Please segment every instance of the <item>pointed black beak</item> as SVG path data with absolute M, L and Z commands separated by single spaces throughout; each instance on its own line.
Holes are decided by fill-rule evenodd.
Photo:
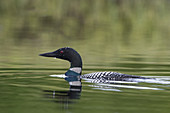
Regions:
M 56 53 L 52 52 L 47 53 L 39 54 L 39 56 L 50 57 L 56 57 Z

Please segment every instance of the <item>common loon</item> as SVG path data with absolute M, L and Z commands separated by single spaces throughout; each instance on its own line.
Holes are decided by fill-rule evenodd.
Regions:
M 99 82 L 106 82 L 110 80 L 111 81 L 125 81 L 129 79 L 135 78 L 140 79 L 145 79 L 145 77 L 144 77 L 133 75 L 124 74 L 115 72 L 98 72 L 92 73 L 81 75 L 82 71 L 82 61 L 81 57 L 78 52 L 73 49 L 74 48 L 64 47 L 65 48 L 61 48 L 53 52 L 45 53 L 39 55 L 41 56 L 48 57 L 52 57 L 66 60 L 70 62 L 71 64 L 70 69 L 62 76 L 68 81 L 73 81 L 68 83 L 70 83 L 70 85 L 75 84 L 79 85 L 82 83 L 78 82 L 81 78 L 89 79 L 93 79 L 98 81 Z

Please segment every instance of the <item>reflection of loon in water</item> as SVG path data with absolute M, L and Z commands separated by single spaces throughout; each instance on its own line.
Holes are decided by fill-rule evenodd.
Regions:
M 66 75 L 59 76 L 57 77 L 62 77 L 69 82 L 70 85 L 74 85 L 79 86 L 81 85 L 81 82 L 77 82 L 82 78 L 87 79 L 92 79 L 98 82 L 99 83 L 108 83 L 110 81 L 127 81 L 130 79 L 128 78 L 141 79 L 147 79 L 147 78 L 139 76 L 134 75 L 130 75 L 114 72 L 99 72 L 93 73 L 82 75 L 81 76 L 82 68 L 82 62 L 81 57 L 78 52 L 77 53 L 74 49 L 67 47 L 63 48 L 61 48 L 53 52 L 46 53 L 42 54 L 40 54 L 40 56 L 51 57 L 59 58 L 62 59 L 67 60 L 71 63 L 71 67 L 70 68 L 65 74 Z M 58 76 L 56 75 L 55 75 L 56 77 Z M 54 76 L 53 74 L 52 76 Z
M 48 90 L 44 90 L 45 94 L 46 99 L 47 98 L 50 98 L 51 101 L 51 98 L 53 102 L 57 102 L 58 103 L 63 104 L 63 108 L 65 109 L 69 109 L 69 104 L 75 103 L 74 99 L 75 100 L 80 99 L 81 94 L 81 90 L 82 86 L 70 86 L 70 87 L 69 91 L 56 91 Z

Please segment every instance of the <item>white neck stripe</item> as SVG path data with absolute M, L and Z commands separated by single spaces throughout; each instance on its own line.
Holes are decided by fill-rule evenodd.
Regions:
M 68 69 L 72 71 L 73 71 L 77 73 L 81 73 L 82 69 L 81 67 L 76 67 Z

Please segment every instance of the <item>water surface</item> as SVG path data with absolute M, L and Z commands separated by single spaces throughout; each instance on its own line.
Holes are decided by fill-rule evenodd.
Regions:
M 1 64 L 0 73 L 0 78 L 1 89 L 0 98 L 1 102 L 0 106 L 1 110 L 5 113 L 10 112 L 30 112 L 62 112 L 102 112 L 135 112 L 165 112 L 165 113 L 169 111 L 170 102 L 169 99 L 170 88 L 170 84 L 152 83 L 143 82 L 137 83 L 131 83 L 129 84 L 125 83 L 113 84 L 105 85 L 107 84 L 90 83 L 83 80 L 82 83 L 83 85 L 81 93 L 78 94 L 70 93 L 68 83 L 64 79 L 51 77 L 48 75 L 53 74 L 64 74 L 69 67 L 69 64 L 64 61 L 39 57 L 38 54 L 32 54 L 34 57 L 18 57 L 18 59 L 23 61 L 5 61 Z M 100 62 L 95 62 L 89 63 L 84 62 L 83 74 L 91 72 L 102 71 L 113 71 L 130 74 L 148 76 L 161 80 L 165 81 L 169 81 L 169 64 L 162 62 L 156 63 L 143 61 L 138 61 L 138 59 L 144 59 L 148 58 L 147 56 L 133 55 L 127 55 L 114 62 L 105 62 L 101 64 Z M 169 62 L 168 60 L 164 55 L 161 60 Z M 93 57 L 98 57 L 95 53 Z M 108 57 L 104 56 L 104 57 L 109 59 Z M 31 60 L 36 62 L 30 62 Z

